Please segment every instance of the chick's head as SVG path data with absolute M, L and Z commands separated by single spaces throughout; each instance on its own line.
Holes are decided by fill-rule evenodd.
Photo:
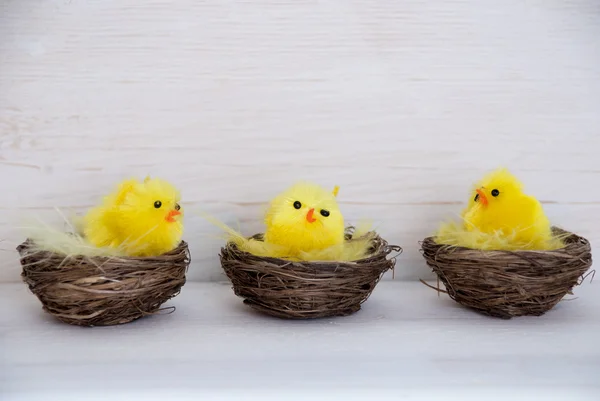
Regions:
M 502 213 L 508 211 L 523 195 L 522 189 L 523 187 L 520 181 L 506 169 L 502 168 L 492 172 L 485 176 L 476 186 L 472 195 L 472 203 L 479 206 L 482 211 L 488 211 L 496 213 Z
M 265 239 L 270 242 L 302 250 L 320 249 L 343 242 L 344 238 L 344 219 L 336 200 L 337 186 L 332 192 L 317 185 L 305 182 L 296 184 L 279 195 L 272 201 L 265 220 L 267 228 L 265 235 Z
M 124 183 L 118 193 L 117 206 L 119 210 L 119 217 L 122 221 L 123 230 L 128 232 L 132 240 L 137 239 L 149 242 L 172 241 L 179 240 L 183 230 L 182 220 L 183 210 L 179 204 L 180 194 L 178 190 L 167 181 L 155 178 L 147 178 L 141 183 L 133 180 Z

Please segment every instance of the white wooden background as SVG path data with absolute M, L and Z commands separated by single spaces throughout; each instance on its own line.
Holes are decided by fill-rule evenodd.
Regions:
M 185 238 L 190 242 L 194 263 L 188 276 L 193 280 L 223 280 L 217 257 L 220 244 L 216 231 L 191 212 L 199 207 L 251 234 L 261 228 L 261 207 L 273 194 L 297 179 L 309 179 L 328 186 L 341 185 L 340 200 L 348 220 L 371 216 L 384 236 L 406 249 L 397 266 L 396 279 L 431 277 L 418 252 L 418 241 L 433 231 L 439 221 L 461 211 L 471 182 L 500 163 L 510 167 L 543 202 L 553 222 L 583 234 L 596 244 L 600 239 L 600 3 L 595 0 L 413 0 L 161 1 L 5 0 L 0 3 L 0 248 L 0 281 L 20 281 L 15 247 L 23 238 L 19 230 L 24 218 L 35 215 L 49 221 L 58 221 L 53 207 L 82 212 L 125 176 L 150 174 L 167 178 L 182 189 L 188 213 Z

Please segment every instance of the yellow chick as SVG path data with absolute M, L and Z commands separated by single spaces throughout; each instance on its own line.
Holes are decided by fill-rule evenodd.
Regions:
M 229 240 L 234 242 L 241 250 L 263 257 L 272 257 L 306 261 L 323 260 L 351 261 L 361 259 L 369 254 L 372 235 L 365 227 L 355 232 L 351 241 L 345 240 L 345 232 L 344 219 L 336 199 L 338 186 L 331 192 L 315 184 L 303 182 L 294 185 L 280 194 L 271 201 L 265 217 L 266 229 L 262 240 L 247 238 L 214 219 L 206 217 L 211 221 L 229 233 Z
M 297 255 L 301 252 L 323 249 L 344 243 L 344 219 L 336 200 L 337 188 L 330 192 L 316 185 L 308 183 L 298 183 L 280 194 L 271 201 L 270 206 L 266 214 L 265 220 L 266 230 L 264 236 L 264 241 L 286 250 L 291 255 Z
M 469 232 L 477 231 L 486 234 L 493 234 L 509 238 L 511 242 L 517 244 L 524 249 L 544 249 L 555 247 L 551 229 L 551 225 L 543 210 L 541 203 L 532 196 L 524 194 L 522 184 L 507 169 L 499 169 L 484 177 L 476 186 L 468 206 L 463 212 L 464 228 Z
M 180 243 L 183 232 L 183 226 L 182 222 L 183 212 L 179 204 L 181 194 L 169 183 L 160 179 L 152 179 L 148 177 L 143 182 L 133 179 L 126 180 L 120 184 L 115 192 L 105 197 L 102 204 L 90 210 L 84 217 L 82 222 L 84 235 L 87 240 L 96 247 L 105 247 L 118 249 L 127 256 L 158 256 L 175 248 Z

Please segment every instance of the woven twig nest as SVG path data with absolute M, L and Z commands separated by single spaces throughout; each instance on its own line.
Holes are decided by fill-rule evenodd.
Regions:
M 293 319 L 307 319 L 350 315 L 360 310 L 362 303 L 366 301 L 385 272 L 395 267 L 395 256 L 389 259 L 386 257 L 393 252 L 401 253 L 402 249 L 398 246 L 390 245 L 379 236 L 374 236 L 370 256 L 364 259 L 351 262 L 301 262 L 275 258 L 259 257 L 240 250 L 231 242 L 221 249 L 220 259 L 223 269 L 232 283 L 235 295 L 244 298 L 244 303 L 259 311 L 275 317 Z M 253 238 L 262 240 L 262 234 L 257 234 Z
M 156 313 L 162 304 L 179 293 L 186 280 L 185 275 L 190 262 L 190 256 L 187 244 L 182 241 L 176 249 L 156 257 L 98 257 L 76 256 L 67 257 L 47 251 L 32 250 L 32 241 L 28 240 L 16 248 L 21 256 L 22 278 L 43 305 L 43 309 L 65 323 L 83 326 L 103 326 L 127 323 L 147 315 Z
M 557 250 L 547 251 L 485 251 L 437 244 L 432 236 L 422 241 L 422 253 L 428 264 L 445 286 L 449 296 L 458 303 L 488 315 L 508 319 L 513 317 L 529 315 L 540 316 L 555 306 L 565 295 L 569 294 L 574 286 L 579 285 L 584 274 L 591 266 L 592 260 L 590 243 L 586 239 L 558 228 L 553 227 L 554 234 L 564 237 L 565 247 Z

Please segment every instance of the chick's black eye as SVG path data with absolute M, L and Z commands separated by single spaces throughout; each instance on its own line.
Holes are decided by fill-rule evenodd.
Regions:
M 492 196 L 497 197 L 500 193 L 498 189 L 493 189 L 491 192 Z
M 159 208 L 162 206 L 162 202 L 158 200 L 154 202 L 154 207 L 158 209 Z
M 474 198 L 474 201 L 477 202 L 479 198 L 479 194 L 476 194 Z
M 301 202 L 297 201 L 295 201 L 293 205 L 295 209 L 300 209 L 302 206 Z
M 320 212 L 321 215 L 325 217 L 328 217 L 330 214 L 331 213 L 327 210 L 322 209 Z
M 178 211 L 180 210 L 180 206 L 177 202 L 175 205 L 175 210 Z

